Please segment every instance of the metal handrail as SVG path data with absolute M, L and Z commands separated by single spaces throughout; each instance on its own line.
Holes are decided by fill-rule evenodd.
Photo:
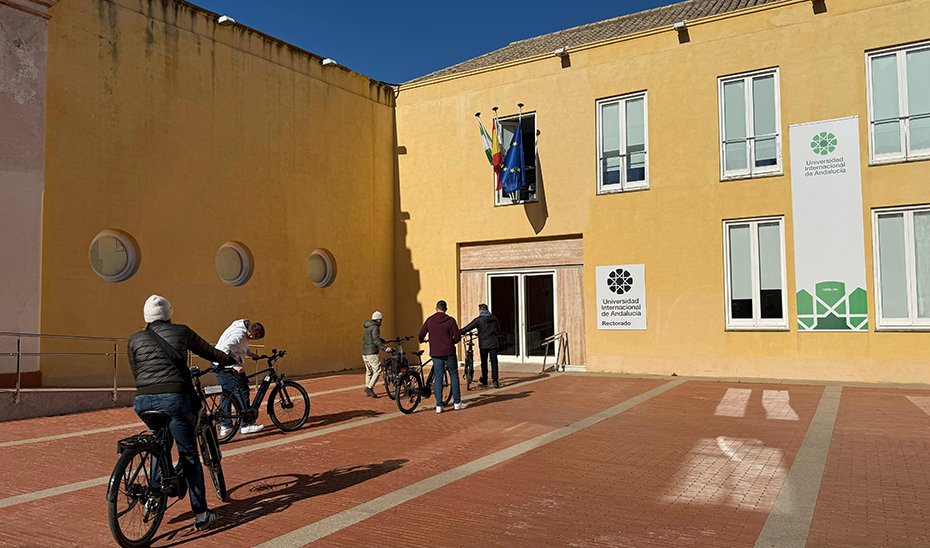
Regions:
M 558 371 L 559 365 L 562 365 L 562 370 L 565 371 L 565 366 L 570 360 L 569 356 L 568 333 L 563 331 L 555 334 L 543 340 L 540 346 L 544 347 L 544 358 L 541 372 L 545 374 L 546 368 L 546 363 L 548 356 L 548 352 L 550 344 L 557 343 L 554 370 Z
M 43 334 L 39 333 L 8 332 L 0 331 L 0 336 L 11 336 L 27 338 L 50 338 L 65 339 L 88 340 L 106 341 L 127 342 L 128 338 L 106 337 L 80 336 L 74 335 Z
M 119 355 L 125 355 L 125 352 L 119 352 L 119 343 L 125 343 L 129 339 L 122 338 L 51 334 L 16 332 L 0 331 L 0 337 L 16 337 L 16 352 L 0 353 L 0 356 L 16 356 L 16 379 L 14 403 L 18 405 L 21 401 L 21 360 L 22 356 L 63 355 L 93 355 L 113 357 L 113 391 L 112 398 L 115 403 L 118 398 L 118 386 L 117 382 L 118 362 Z M 104 341 L 113 343 L 113 352 L 22 352 L 22 340 L 24 339 L 39 339 L 44 338 L 66 340 Z

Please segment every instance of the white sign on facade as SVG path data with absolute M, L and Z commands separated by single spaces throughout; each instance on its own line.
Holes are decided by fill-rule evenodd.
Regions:
M 597 287 L 597 315 L 598 329 L 609 330 L 646 330 L 646 299 L 644 265 L 640 264 L 627 265 L 603 266 L 596 267 Z
M 791 161 L 792 196 L 798 321 L 798 331 L 868 331 L 865 258 L 858 117 L 791 125 L 789 129 Z

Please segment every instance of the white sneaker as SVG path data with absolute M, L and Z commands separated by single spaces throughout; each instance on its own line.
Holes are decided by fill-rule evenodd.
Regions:
M 442 406 L 436 406 L 436 413 L 442 413 Z
M 466 408 L 467 404 L 466 402 L 461 402 L 459 403 L 455 403 L 454 406 L 454 410 L 462 410 L 462 409 Z
M 219 430 L 218 435 L 220 438 L 224 438 L 229 435 L 233 428 L 224 426 L 220 426 Z
M 241 434 L 248 434 L 255 433 L 259 432 L 263 430 L 263 425 L 257 424 L 253 424 L 251 425 L 243 426 L 239 429 Z

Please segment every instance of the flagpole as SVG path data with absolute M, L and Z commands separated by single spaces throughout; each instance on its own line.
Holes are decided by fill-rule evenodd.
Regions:
M 519 112 L 518 119 L 518 124 L 517 128 L 522 132 L 522 110 L 524 105 L 522 102 L 517 104 Z M 511 197 L 515 199 L 512 201 L 517 201 L 514 195 Z M 523 189 L 522 188 L 518 190 L 522 192 Z M 521 166 L 521 168 L 525 167 L 526 166 Z M 522 138 L 521 141 L 522 143 Z
M 498 148 L 498 153 L 502 155 L 502 150 L 500 147 L 499 142 L 501 138 L 501 129 L 499 124 L 497 110 L 498 112 L 498 106 L 492 107 L 493 115 L 493 127 L 492 138 L 497 142 Z M 500 183 L 501 177 L 499 171 L 495 170 L 495 192 L 500 191 Z

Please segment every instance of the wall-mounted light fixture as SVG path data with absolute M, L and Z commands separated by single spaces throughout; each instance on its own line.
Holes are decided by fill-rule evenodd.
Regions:
M 230 17 L 225 15 L 221 15 L 221 16 L 217 18 L 217 23 L 220 25 L 226 26 L 235 24 L 236 22 L 234 19 Z
M 335 65 L 339 64 L 333 59 L 330 58 L 326 58 L 322 60 L 322 65 L 324 66 L 331 65 Z
M 558 48 L 553 51 L 553 54 L 558 57 L 564 57 L 568 55 L 568 51 L 567 47 L 563 46 Z
M 690 36 L 689 31 L 687 25 L 685 21 L 681 21 L 674 23 L 673 28 L 677 32 L 679 44 L 684 44 L 690 42 Z

